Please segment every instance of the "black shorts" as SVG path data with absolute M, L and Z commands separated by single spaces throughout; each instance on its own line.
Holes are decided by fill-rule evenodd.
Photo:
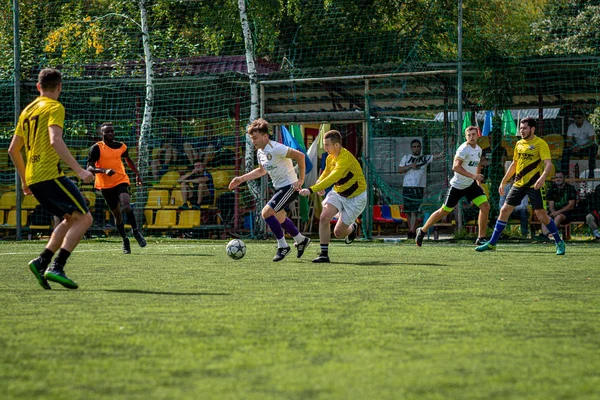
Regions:
M 48 211 L 54 215 L 62 218 L 66 214 L 70 215 L 76 211 L 86 215 L 89 211 L 84 198 L 74 183 L 65 176 L 33 184 L 29 186 L 34 196 Z
M 424 196 L 424 187 L 413 187 L 403 186 L 403 204 L 405 212 L 419 212 Z
M 511 206 L 515 207 L 519 205 L 524 197 L 527 195 L 532 206 L 533 210 L 546 209 L 546 192 L 545 185 L 540 189 L 535 189 L 532 187 L 520 187 L 513 185 L 506 198 L 505 203 Z
M 126 193 L 130 196 L 130 185 L 126 183 L 122 183 L 114 187 L 106 189 L 101 189 L 101 192 L 104 198 L 106 204 L 111 211 L 116 209 L 120 202 L 120 196 L 122 193 Z
M 452 210 L 458 203 L 462 197 L 465 197 L 469 203 L 478 197 L 483 196 L 485 197 L 485 193 L 481 187 L 474 181 L 469 187 L 462 189 L 451 187 L 448 192 L 444 203 L 444 207 L 448 211 Z
M 289 185 L 275 190 L 277 191 L 269 201 L 268 205 L 278 212 L 283 209 L 289 211 L 288 205 L 292 202 L 298 198 L 299 193 L 294 189 L 293 185 Z

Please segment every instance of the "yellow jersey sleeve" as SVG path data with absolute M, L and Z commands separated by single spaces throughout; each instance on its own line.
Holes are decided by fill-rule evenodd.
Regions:
M 343 148 L 338 156 L 334 158 L 333 156 L 327 158 L 325 171 L 322 174 L 317 182 L 310 188 L 314 193 L 325 189 L 334 184 L 334 191 L 344 197 L 352 198 L 360 194 L 366 190 L 366 183 L 362 169 L 354 156 L 347 150 Z

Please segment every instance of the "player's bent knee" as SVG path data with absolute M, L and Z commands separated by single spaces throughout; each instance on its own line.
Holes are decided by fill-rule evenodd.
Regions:
M 341 227 L 336 226 L 334 229 L 334 232 L 333 232 L 336 238 L 343 238 L 347 236 L 347 226 Z
M 269 206 L 265 206 L 262 210 L 261 215 L 263 219 L 265 219 L 276 215 L 275 211 Z

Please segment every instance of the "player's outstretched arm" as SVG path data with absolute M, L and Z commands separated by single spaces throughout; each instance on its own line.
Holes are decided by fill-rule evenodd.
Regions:
M 241 176 L 233 178 L 229 185 L 229 189 L 232 190 L 234 189 L 243 183 L 263 176 L 267 173 L 265 169 L 261 166 L 252 171 Z

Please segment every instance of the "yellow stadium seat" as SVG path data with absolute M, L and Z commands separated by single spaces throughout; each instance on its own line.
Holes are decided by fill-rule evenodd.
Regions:
M 407 220 L 406 215 L 404 217 L 402 214 L 402 210 L 401 210 L 399 205 L 390 205 L 390 208 L 392 219 L 397 220 L 401 220 L 401 219 L 405 221 Z
M 8 212 L 6 223 L 7 226 L 16 227 L 17 211 L 18 210 L 14 209 Z M 21 226 L 26 226 L 27 224 L 27 215 L 28 215 L 27 211 L 23 210 L 21 212 Z
M 183 200 L 182 191 L 178 189 L 175 189 L 171 191 L 171 192 L 169 204 L 163 207 L 163 208 L 168 209 L 176 209 L 183 205 L 184 204 Z
M 221 188 L 228 188 L 229 184 L 234 176 L 234 170 L 215 170 L 213 171 L 209 171 L 211 174 L 213 179 L 214 187 L 218 189 Z
M 153 224 L 153 220 L 154 214 L 153 210 L 144 210 L 145 222 L 144 227 L 146 227 Z
M 179 182 L 177 182 L 180 177 L 180 176 L 179 172 L 175 171 L 168 171 L 161 177 L 159 183 L 154 185 L 153 186 L 154 189 L 172 189 L 172 188 L 177 186 Z
M 6 192 L 8 193 L 4 193 L 0 199 L 0 210 L 10 210 L 16 208 L 16 199 L 17 195 L 16 192 Z
M 147 209 L 160 209 L 164 207 L 162 206 L 168 205 L 169 197 L 169 190 L 157 190 L 151 189 L 148 193 L 148 199 L 147 203 L 145 207 Z
M 4 211 L 0 211 L 0 225 L 3 224 L 4 224 Z
M 543 137 L 543 138 L 547 143 L 550 149 L 552 159 L 560 159 L 562 156 L 564 148 L 564 140 L 561 134 L 551 134 Z
M 169 229 L 176 225 L 176 210 L 159 210 L 156 215 L 155 219 L 154 224 L 148 225 L 148 229 Z
M 23 199 L 21 207 L 25 210 L 33 210 L 37 207 L 36 206 L 40 204 L 37 200 L 33 195 L 25 195 Z
M 188 229 L 200 226 L 200 221 L 201 214 L 200 210 L 185 210 L 181 211 L 178 224 L 174 227 L 181 229 Z
M 92 191 L 82 191 L 81 194 L 82 194 L 84 198 L 86 198 L 89 202 L 88 208 L 92 211 L 95 207 L 96 203 L 96 193 Z

